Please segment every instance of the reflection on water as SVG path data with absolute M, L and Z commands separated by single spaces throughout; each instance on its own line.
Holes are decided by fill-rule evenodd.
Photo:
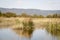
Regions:
M 48 33 L 45 29 L 37 29 L 39 30 L 36 29 L 33 33 L 31 39 L 32 40 L 57 40 L 56 37 L 54 37 L 49 34 Z
M 21 37 L 17 35 L 14 31 L 11 30 L 13 29 L 0 29 L 0 40 L 27 40 L 29 39 L 25 37 Z
M 30 39 L 26 37 L 22 37 L 18 35 L 13 31 L 11 31 L 13 30 L 9 28 L 7 29 L 0 29 L 0 40 L 28 40 Z M 45 29 L 37 29 L 39 30 L 36 29 L 33 33 L 31 37 L 31 40 L 57 40 L 57 38 L 53 36 L 50 35 L 50 33 L 49 35 Z

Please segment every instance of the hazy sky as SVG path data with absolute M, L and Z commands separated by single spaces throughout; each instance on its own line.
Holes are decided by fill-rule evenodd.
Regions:
M 18 8 L 31 9 L 36 9 L 49 10 L 60 10 L 60 0 L 0 0 L 0 7 L 9 8 Z

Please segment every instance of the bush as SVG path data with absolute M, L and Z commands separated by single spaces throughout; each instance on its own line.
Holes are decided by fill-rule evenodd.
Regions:
M 47 25 L 46 30 L 53 35 L 57 36 L 60 35 L 60 23 L 50 23 L 48 24 Z
M 29 35 L 31 35 L 34 29 L 33 25 L 34 27 L 34 25 L 31 19 L 30 18 L 28 22 L 24 21 L 26 22 L 22 22 L 23 24 L 23 33 L 28 32 Z
M 33 31 L 34 27 L 33 28 L 34 25 L 31 19 L 28 21 L 28 24 L 29 28 L 28 32 L 30 35 Z

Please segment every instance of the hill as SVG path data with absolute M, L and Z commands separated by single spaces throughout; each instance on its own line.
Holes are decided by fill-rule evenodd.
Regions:
M 18 14 L 24 13 L 31 14 L 43 15 L 45 16 L 51 14 L 56 14 L 54 13 L 60 14 L 60 10 L 46 10 L 34 9 L 23 9 L 11 8 L 12 9 L 6 8 L 0 8 L 0 11 L 4 13 L 7 12 L 12 12 Z

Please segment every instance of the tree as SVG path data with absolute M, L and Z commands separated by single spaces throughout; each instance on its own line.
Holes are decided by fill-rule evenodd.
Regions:
M 44 16 L 42 15 L 33 14 L 33 16 L 31 17 L 36 18 L 44 18 Z
M 59 16 L 56 14 L 51 15 L 54 17 L 52 18 L 57 18 Z
M 46 17 L 48 18 L 52 18 L 52 15 L 47 15 Z
M 16 17 L 16 14 L 11 12 L 8 12 L 4 14 L 4 16 L 9 17 Z
M 54 14 L 50 15 L 45 16 L 48 18 L 60 18 L 60 14 Z
M 60 14 L 58 14 L 58 18 L 60 18 Z
M 19 16 L 23 17 L 27 17 L 29 16 L 25 13 L 23 13 Z
M 60 18 L 60 14 L 56 14 L 58 13 L 54 14 L 53 13 L 53 18 Z
M 34 15 L 31 17 L 36 18 L 39 16 L 37 14 L 32 14 Z
M 39 15 L 39 18 L 44 18 L 44 16 L 43 15 Z
M 2 12 L 0 10 L 0 16 L 2 16 Z

